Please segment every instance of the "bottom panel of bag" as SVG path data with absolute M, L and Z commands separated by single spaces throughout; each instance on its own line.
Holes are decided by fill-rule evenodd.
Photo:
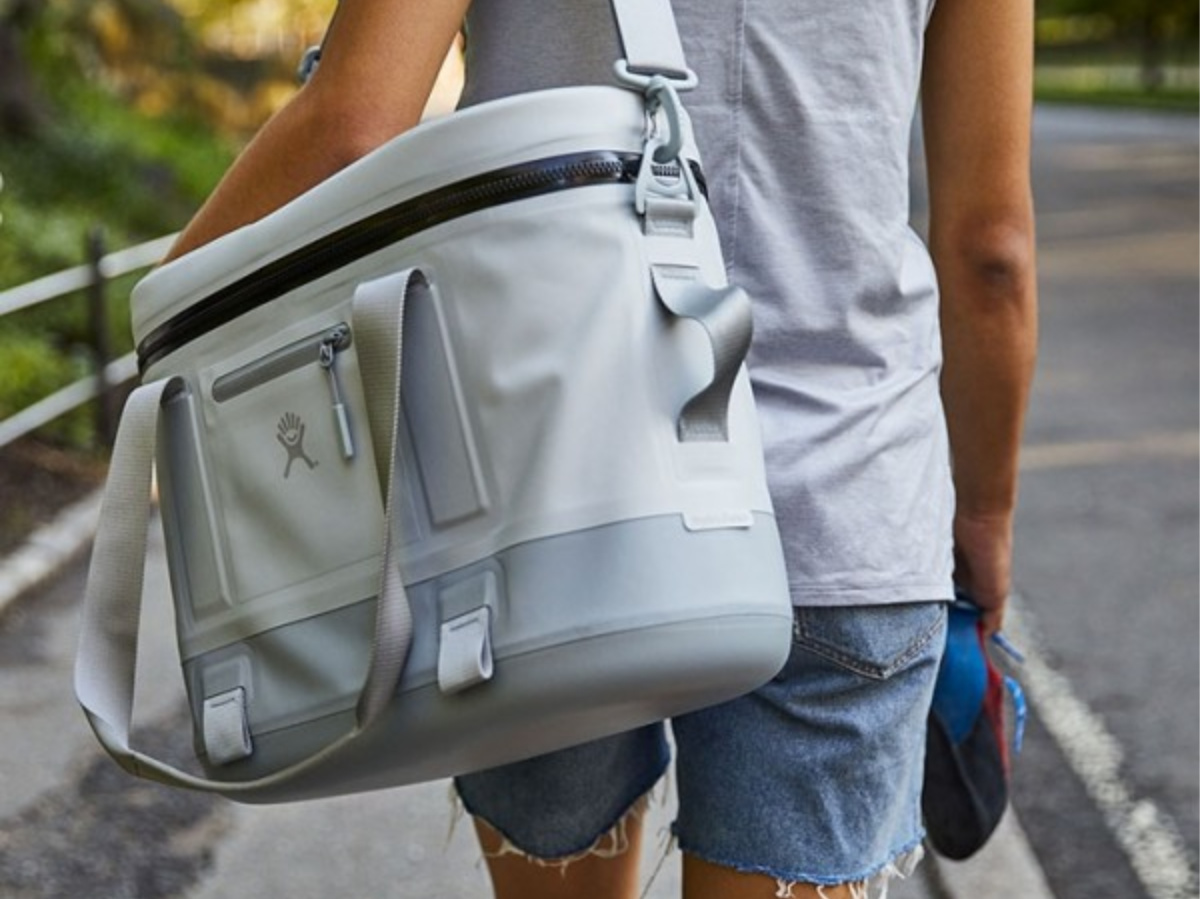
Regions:
M 658 720 L 747 692 L 773 676 L 786 658 L 791 639 L 791 607 L 773 518 L 757 514 L 751 528 L 688 531 L 676 516 L 634 520 L 521 544 L 485 561 L 408 588 L 415 634 L 400 687 L 384 718 L 340 756 L 277 789 L 233 798 L 250 802 L 281 802 L 402 785 L 486 768 Z M 247 721 L 247 756 L 223 765 L 204 758 L 206 770 L 216 779 L 238 781 L 263 776 L 298 761 L 352 729 L 355 698 L 366 668 L 375 601 L 370 600 L 255 636 L 241 644 L 189 661 L 187 670 L 202 759 L 206 708 L 215 696 L 241 690 Z

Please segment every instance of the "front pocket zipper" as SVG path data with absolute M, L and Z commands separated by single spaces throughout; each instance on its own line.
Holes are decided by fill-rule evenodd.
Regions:
M 253 389 L 311 364 L 316 364 L 326 372 L 331 395 L 334 427 L 338 435 L 343 457 L 350 460 L 355 456 L 355 449 L 347 410 L 344 403 L 337 365 L 337 355 L 351 345 L 351 333 L 348 324 L 340 323 L 319 333 L 287 345 L 217 378 L 212 385 L 212 398 L 217 403 L 226 402 Z

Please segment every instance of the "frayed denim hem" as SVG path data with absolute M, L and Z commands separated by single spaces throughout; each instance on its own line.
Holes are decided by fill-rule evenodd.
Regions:
M 623 855 L 631 848 L 626 829 L 628 822 L 646 814 L 652 794 L 667 772 L 670 759 L 635 794 L 632 800 L 609 822 L 602 827 L 596 835 L 577 847 L 571 847 L 560 854 L 542 855 L 521 847 L 503 827 L 476 809 L 451 785 L 451 795 L 458 806 L 493 829 L 502 840 L 498 850 L 483 853 L 485 858 L 497 858 L 512 855 L 521 857 L 538 866 L 560 868 L 564 873 L 571 864 L 587 857 L 614 858 Z
M 758 874 L 773 878 L 777 886 L 776 899 L 792 899 L 796 887 L 802 885 L 816 887 L 819 896 L 825 897 L 825 889 L 846 885 L 850 890 L 852 899 L 887 899 L 890 883 L 894 878 L 906 879 L 912 875 L 924 857 L 923 836 L 902 848 L 888 861 L 865 872 L 842 877 L 818 876 L 779 871 L 765 866 L 753 865 L 710 857 L 701 852 L 697 852 L 680 843 L 679 848 L 685 853 L 715 865 L 750 874 Z

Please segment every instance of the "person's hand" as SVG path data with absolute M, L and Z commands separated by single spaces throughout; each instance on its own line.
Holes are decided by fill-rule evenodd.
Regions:
M 1012 513 L 976 514 L 961 512 L 955 516 L 954 533 L 955 581 L 981 610 L 985 633 L 989 636 L 1002 628 L 1005 610 L 1011 588 L 1011 567 L 1013 532 L 1013 517 Z

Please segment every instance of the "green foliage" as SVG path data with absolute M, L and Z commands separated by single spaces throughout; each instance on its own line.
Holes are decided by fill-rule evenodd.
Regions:
M 76 86 L 59 108 L 59 114 L 36 141 L 12 141 L 0 145 L 0 172 L 5 180 L 0 199 L 0 289 L 82 262 L 86 236 L 93 227 L 104 226 L 110 247 L 122 247 L 178 229 L 200 203 L 232 158 L 232 147 L 195 128 L 136 116 L 114 99 L 91 87 Z
M 0 141 L 0 290 L 85 262 L 87 234 L 101 226 L 110 251 L 177 230 L 185 223 L 233 158 L 233 143 L 189 117 L 141 115 L 102 79 L 88 74 L 92 66 L 78 45 L 64 36 L 38 32 L 30 44 L 53 110 L 33 139 Z M 90 328 L 83 296 L 58 298 L 0 320 L 0 420 L 91 372 L 87 363 Z M 130 350 L 127 294 L 133 278 L 108 286 L 111 345 L 117 355 Z M 84 408 L 57 421 L 41 435 L 72 446 L 88 446 L 92 427 L 90 411 Z M 64 11 L 64 3 L 54 0 L 45 8 L 42 25 Z
M 231 163 L 236 146 L 294 89 L 292 73 L 301 48 L 321 33 L 335 0 L 0 0 L 0 105 L 15 102 L 27 115 L 7 132 L 0 115 L 0 290 L 85 262 L 87 234 L 100 226 L 110 251 L 180 229 Z M 0 420 L 89 373 L 90 326 L 84 297 L 70 295 L 0 319 Z M 278 58 L 243 52 L 247 44 L 230 44 L 226 36 L 256 31 L 264 7 L 274 6 L 275 26 L 296 41 Z M 137 277 L 129 276 L 109 285 L 107 293 L 111 348 L 117 356 L 131 349 L 127 295 Z M 63 418 L 40 434 L 75 447 L 90 444 L 91 416 L 86 408 Z
M 1200 8 L 1194 0 L 1039 0 L 1037 30 L 1039 64 L 1044 66 L 1105 65 L 1129 69 L 1134 77 L 1113 77 L 1107 91 L 1090 88 L 1079 92 L 1085 96 L 1104 94 L 1106 101 L 1117 103 L 1132 101 L 1137 105 L 1171 105 L 1195 86 L 1196 55 L 1200 25 Z M 1054 93 L 1069 92 L 1061 82 L 1053 86 Z M 1147 98 L 1150 93 L 1164 93 L 1163 98 Z
M 18 333 L 5 329 L 0 331 L 0 357 L 5 361 L 0 367 L 0 421 L 7 418 L 60 388 L 87 374 L 86 360 L 80 356 L 62 353 L 54 344 L 50 337 L 33 332 Z M 92 439 L 92 424 L 87 408 L 81 408 L 59 418 L 44 430 L 44 436 L 54 441 L 81 448 L 89 446 Z
M 1140 88 L 1126 88 L 1112 87 L 1085 89 L 1052 85 L 1036 87 L 1036 98 L 1040 102 L 1111 107 L 1128 109 L 1136 108 L 1195 115 L 1200 111 L 1200 92 L 1195 89 L 1161 89 L 1150 91 Z
M 112 82 L 118 66 L 127 59 L 136 59 L 147 65 L 157 62 L 172 66 L 190 65 L 194 59 L 195 43 L 182 18 L 171 5 L 161 0 L 34 0 L 37 8 L 24 29 L 24 48 L 30 62 L 48 87 L 65 79 L 92 78 Z
M 1127 35 L 1149 24 L 1161 31 L 1176 36 L 1195 35 L 1194 31 L 1197 18 L 1197 8 L 1194 0 L 1039 0 L 1037 6 L 1039 18 L 1052 20 L 1074 17 L 1108 23 L 1107 28 L 1114 29 L 1104 37 L 1120 37 L 1122 31 Z

